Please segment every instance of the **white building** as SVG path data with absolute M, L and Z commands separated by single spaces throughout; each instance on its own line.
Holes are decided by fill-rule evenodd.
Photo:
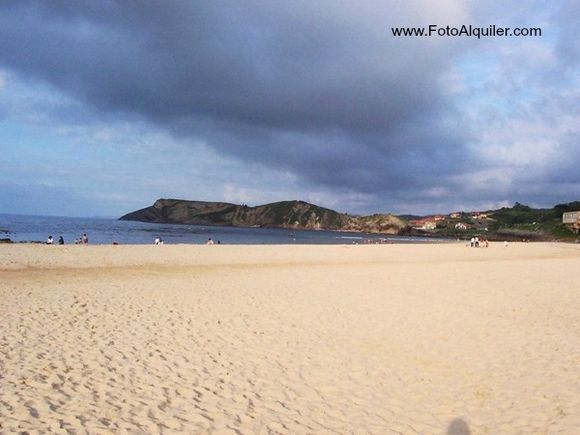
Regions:
M 563 213 L 563 221 L 561 221 L 565 224 L 572 224 L 572 225 L 580 223 L 580 211 L 576 211 L 572 212 L 567 212 Z

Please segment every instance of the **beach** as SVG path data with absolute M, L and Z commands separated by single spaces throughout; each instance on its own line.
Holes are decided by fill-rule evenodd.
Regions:
M 85 433 L 363 433 L 392 434 L 578 433 L 580 422 L 580 245 L 553 243 L 491 243 L 489 248 L 468 248 L 461 242 L 428 245 L 234 246 L 165 245 L 161 246 L 55 246 L 18 244 L 0 247 L 0 433 Z

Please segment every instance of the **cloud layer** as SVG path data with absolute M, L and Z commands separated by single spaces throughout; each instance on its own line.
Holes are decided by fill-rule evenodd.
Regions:
M 169 135 L 164 145 L 146 147 L 151 158 L 166 155 L 167 143 L 199 152 L 201 146 L 219 162 L 214 169 L 236 169 L 239 176 L 220 180 L 223 196 L 242 191 L 246 202 L 279 199 L 288 194 L 319 199 L 324 204 L 365 211 L 382 209 L 413 212 L 493 205 L 506 200 L 546 204 L 580 197 L 579 145 L 578 40 L 570 3 L 543 6 L 536 2 L 523 3 L 532 22 L 514 22 L 523 15 L 509 16 L 498 1 L 477 9 L 460 0 L 433 3 L 429 1 L 366 3 L 362 5 L 346 2 L 243 2 L 59 2 L 23 1 L 0 5 L 0 66 L 21 81 L 40 82 L 71 102 L 75 111 L 53 105 L 42 112 L 55 124 L 89 130 L 99 123 L 126 123 L 139 125 L 153 135 Z M 473 40 L 462 38 L 393 38 L 389 27 L 431 25 L 491 24 L 543 26 L 543 37 L 531 39 Z M 212 174 L 212 167 L 189 173 L 183 168 L 186 181 L 203 184 Z M 249 170 L 269 187 L 261 190 L 251 178 L 241 175 Z M 164 157 L 167 168 L 179 165 Z

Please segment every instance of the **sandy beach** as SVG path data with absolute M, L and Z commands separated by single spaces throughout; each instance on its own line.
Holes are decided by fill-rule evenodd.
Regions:
M 73 246 L 7 245 L 0 248 L 0 433 L 180 433 L 369 433 L 474 434 L 497 433 L 572 434 L 580 430 L 580 246 L 564 244 L 491 244 L 489 248 L 468 248 L 462 243 L 427 245 L 318 246 Z

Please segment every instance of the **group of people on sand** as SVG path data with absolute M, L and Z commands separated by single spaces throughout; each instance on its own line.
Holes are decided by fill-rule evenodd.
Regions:
M 83 244 L 85 245 L 89 243 L 89 239 L 86 233 L 83 234 L 83 235 L 76 239 L 75 238 L 74 244 Z M 51 245 L 55 244 L 54 239 L 52 235 L 49 235 L 46 242 L 47 245 Z M 60 245 L 64 245 L 65 243 L 64 236 L 60 235 L 56 244 Z
M 472 247 L 483 247 L 487 248 L 489 245 L 489 243 L 487 239 L 483 237 L 475 236 L 470 239 L 470 243 L 469 246 Z
M 89 243 L 89 239 L 86 233 L 85 233 L 77 239 L 76 238 L 74 244 L 81 244 L 85 245 Z
M 157 245 L 163 245 L 164 243 L 163 239 L 160 237 L 156 237 L 154 241 L 154 244 Z
M 76 244 L 87 244 L 89 243 L 89 239 L 86 233 L 85 233 L 73 242 Z M 54 240 L 52 235 L 49 235 L 47 239 L 46 244 L 50 245 L 54 244 Z M 57 243 L 59 245 L 63 245 L 65 244 L 64 237 L 61 235 L 58 240 Z
M 54 244 L 54 240 L 52 235 L 49 235 L 45 244 L 52 245 Z M 58 240 L 56 244 L 63 245 L 65 244 L 63 236 L 61 235 Z

